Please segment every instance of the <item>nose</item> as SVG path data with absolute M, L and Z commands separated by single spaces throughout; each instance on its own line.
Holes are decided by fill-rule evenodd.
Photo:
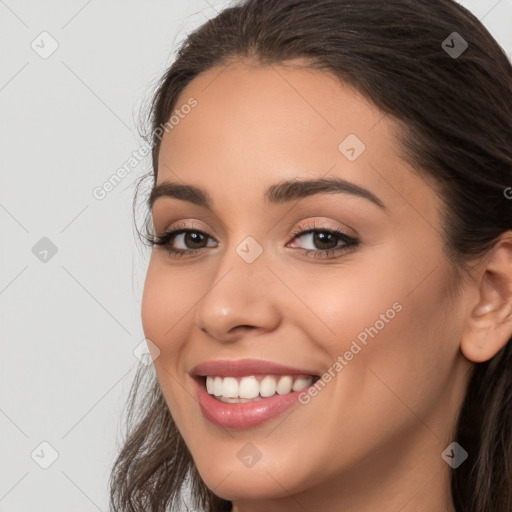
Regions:
M 275 276 L 266 266 L 263 255 L 251 263 L 244 261 L 234 249 L 230 249 L 223 255 L 211 282 L 208 290 L 196 307 L 195 320 L 197 327 L 212 338 L 223 343 L 235 341 L 248 332 L 253 331 L 257 333 L 271 332 L 277 328 L 281 320 L 277 298 L 278 289 Z

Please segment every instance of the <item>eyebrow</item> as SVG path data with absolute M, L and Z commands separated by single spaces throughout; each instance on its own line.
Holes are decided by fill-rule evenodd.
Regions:
M 386 210 L 384 203 L 372 192 L 360 186 L 339 178 L 321 178 L 319 179 L 307 179 L 282 181 L 269 187 L 265 193 L 264 198 L 265 202 L 271 204 L 282 204 L 295 199 L 299 199 L 318 194 L 333 193 L 343 193 L 365 198 L 384 210 Z M 149 208 L 152 208 L 156 200 L 162 197 L 170 197 L 190 202 L 203 207 L 209 208 L 213 207 L 213 200 L 207 192 L 195 186 L 173 182 L 165 181 L 153 188 L 148 199 Z

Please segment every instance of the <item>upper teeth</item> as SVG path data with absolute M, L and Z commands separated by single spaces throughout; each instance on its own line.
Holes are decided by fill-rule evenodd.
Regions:
M 249 376 L 240 378 L 230 377 L 206 376 L 206 386 L 208 393 L 218 397 L 250 399 L 260 396 L 265 397 L 273 396 L 276 392 L 281 395 L 300 390 L 311 385 L 313 380 L 313 376 L 276 376 L 268 375 L 266 376 Z

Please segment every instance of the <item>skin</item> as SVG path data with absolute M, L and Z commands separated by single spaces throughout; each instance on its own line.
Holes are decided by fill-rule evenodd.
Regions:
M 346 512 L 408 512 L 455 511 L 450 492 L 450 467 L 440 455 L 454 439 L 455 426 L 474 361 L 489 360 L 511 336 L 511 238 L 504 239 L 494 251 L 477 261 L 454 294 L 454 269 L 443 251 L 439 194 L 401 158 L 396 123 L 355 90 L 326 73 L 297 66 L 263 66 L 245 60 L 209 70 L 193 80 L 181 94 L 177 108 L 193 96 L 199 104 L 163 137 L 159 159 L 157 185 L 167 180 L 202 188 L 214 201 L 210 209 L 168 196 L 156 199 L 152 211 L 155 233 L 161 235 L 178 224 L 208 233 L 204 247 L 191 256 L 173 257 L 160 245 L 152 250 L 141 307 L 144 333 L 161 351 L 154 364 L 165 399 L 205 483 L 219 496 L 232 501 L 237 512 L 276 512 L 342 510 Z M 297 405 L 274 420 L 250 429 L 224 429 L 211 424 L 201 413 L 189 373 L 192 367 L 206 360 L 256 358 L 326 372 L 365 328 L 372 326 L 396 302 L 403 307 L 307 405 Z M 281 204 L 266 204 L 263 200 L 265 189 L 283 180 L 340 177 L 372 192 L 385 204 L 385 210 L 365 198 L 345 193 L 318 194 Z M 360 239 L 357 248 L 323 258 L 311 255 L 321 249 L 308 235 L 292 236 L 294 230 L 314 223 L 316 228 L 339 229 Z M 337 148 L 348 134 L 356 134 L 367 149 L 351 162 Z M 246 263 L 235 250 L 248 235 L 254 238 L 264 251 L 253 263 Z M 236 455 L 250 441 L 261 453 L 261 459 L 248 469 Z M 183 236 L 176 237 L 173 248 L 187 248 Z

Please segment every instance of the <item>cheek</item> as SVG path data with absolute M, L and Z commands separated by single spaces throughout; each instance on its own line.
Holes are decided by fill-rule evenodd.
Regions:
M 326 384 L 305 408 L 330 412 L 318 419 L 307 416 L 300 424 L 287 424 L 287 435 L 299 435 L 308 428 L 317 433 L 315 442 L 303 448 L 303 457 L 312 461 L 321 453 L 337 454 L 332 460 L 348 462 L 357 460 L 365 450 L 376 450 L 418 427 L 418 418 L 426 419 L 433 428 L 440 423 L 439 418 L 429 421 L 447 390 L 446 386 L 458 349 L 457 327 L 449 327 L 450 299 L 445 292 L 446 267 L 442 265 L 425 279 L 435 265 L 427 270 L 420 265 L 406 274 L 400 271 L 406 262 L 396 257 L 393 268 L 378 268 L 366 266 L 364 270 L 347 272 L 316 273 L 313 279 L 302 277 L 301 298 L 310 310 L 306 312 L 302 306 L 288 309 L 288 319 L 300 327 L 316 345 L 330 360 L 330 373 L 324 373 Z M 339 462 L 323 463 L 324 471 L 335 471 Z M 410 282 L 422 283 L 416 289 Z M 347 446 L 343 439 L 352 440 Z M 287 442 L 284 435 L 280 442 Z
M 317 271 L 313 277 L 301 277 L 301 298 L 310 311 L 298 307 L 294 320 L 331 359 L 330 369 L 336 383 L 332 388 L 341 403 L 351 402 L 355 398 L 361 403 L 367 403 L 370 397 L 399 402 L 398 396 L 407 403 L 426 411 L 442 393 L 458 354 L 459 326 L 453 319 L 452 301 L 445 288 L 448 267 L 442 256 L 426 260 L 418 255 L 397 252 L 375 260 L 384 263 L 352 265 L 349 272 L 341 268 L 328 270 L 323 274 Z
M 192 312 L 192 306 L 197 297 L 197 289 L 190 280 L 183 280 L 178 271 L 172 272 L 152 255 L 148 268 L 145 281 L 141 307 L 141 318 L 145 337 L 157 345 L 160 351 L 159 360 L 170 362 L 176 359 L 177 352 L 181 349 L 180 343 L 184 342 L 187 323 L 187 314 Z
M 160 256 L 156 257 L 152 255 L 147 271 L 142 298 L 141 309 L 142 324 L 145 337 L 157 346 L 160 351 L 159 355 L 154 361 L 154 367 L 161 389 L 178 428 L 183 429 L 185 418 L 193 416 L 195 403 L 188 393 L 182 393 L 183 387 L 183 376 L 187 369 L 183 366 L 185 358 L 184 354 L 187 349 L 187 343 L 191 335 L 192 321 L 195 310 L 194 306 L 207 291 L 207 285 L 202 290 L 201 285 L 205 280 L 199 278 L 198 273 L 185 272 L 181 269 L 172 268 L 161 261 Z
M 398 278 L 399 274 L 396 269 L 379 267 L 375 264 L 371 265 L 362 261 L 341 266 L 312 270 L 307 274 L 303 272 L 287 276 L 287 280 L 293 283 L 300 300 L 295 302 L 295 309 L 289 305 L 286 309 L 286 317 L 306 332 L 308 338 L 320 346 L 330 355 L 332 360 L 350 350 L 355 341 L 361 348 L 361 355 L 370 345 L 371 340 L 395 339 L 390 335 L 393 327 L 403 322 L 406 284 Z M 354 352 L 358 350 L 356 345 Z

